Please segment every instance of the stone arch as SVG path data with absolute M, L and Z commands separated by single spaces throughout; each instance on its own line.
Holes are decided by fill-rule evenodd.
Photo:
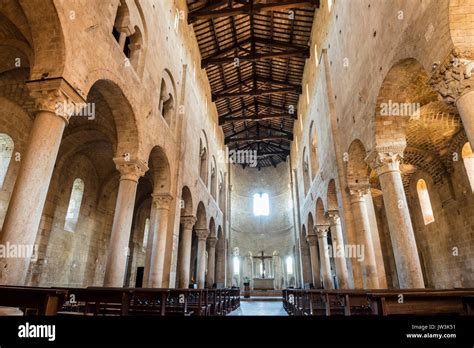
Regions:
M 301 230 L 301 238 L 302 240 L 306 240 L 307 234 L 306 226 L 307 225 L 303 224 Z
M 375 146 L 378 147 L 404 148 L 406 144 L 405 127 L 408 120 L 412 117 L 416 117 L 422 106 L 438 100 L 438 94 L 428 83 L 429 77 L 425 69 L 419 61 L 413 58 L 408 58 L 399 61 L 393 65 L 387 74 L 380 88 L 376 104 L 375 121 Z M 391 122 L 388 126 L 386 122 Z
M 310 212 L 308 215 L 308 232 L 309 234 L 313 234 L 313 230 L 315 223 L 314 225 L 314 221 L 312 213 Z
M 209 223 L 209 237 L 217 237 L 216 225 L 215 222 L 214 217 L 211 217 Z
M 316 219 L 315 224 L 318 225 L 328 225 L 329 223 L 326 216 L 325 211 L 323 200 L 319 197 L 316 202 L 316 210 L 315 217 Z
M 369 186 L 369 178 L 370 170 L 365 160 L 367 156 L 366 150 L 363 144 L 359 139 L 355 139 L 351 144 L 348 151 L 347 174 L 347 179 L 348 185 L 350 189 L 356 189 L 360 187 L 364 188 Z
M 474 56 L 474 34 L 473 30 L 474 26 L 474 0 L 465 0 L 461 1 L 455 0 L 449 0 L 449 27 L 452 40 L 455 48 L 459 49 L 472 59 Z
M 182 189 L 181 198 L 181 216 L 191 216 L 193 213 L 193 204 L 192 195 L 191 191 L 188 186 L 184 186 Z
M 117 157 L 128 156 L 132 158 L 138 157 L 141 146 L 135 112 L 128 99 L 125 95 L 122 88 L 112 80 L 106 79 L 99 79 L 94 82 L 88 92 L 87 102 L 89 101 L 92 94 L 98 93 L 105 101 L 110 109 L 116 127 L 117 141 L 116 149 L 115 153 Z
M 13 155 L 14 148 L 15 144 L 12 138 L 9 134 L 0 132 L 0 189 L 2 189 L 8 172 Z
M 161 115 L 169 126 L 172 127 L 175 125 L 176 118 L 177 100 L 177 93 L 175 81 L 171 73 L 168 69 L 164 69 L 160 87 L 159 104 L 159 110 Z
M 149 161 L 148 165 L 150 169 L 147 173 L 151 176 L 151 180 L 154 184 L 154 193 L 165 193 L 169 194 L 171 191 L 171 178 L 170 165 L 167 157 L 163 149 L 159 146 L 155 146 L 152 150 L 149 156 Z
M 302 164 L 302 168 L 304 188 L 304 195 L 306 196 L 310 188 L 311 180 L 310 175 L 309 160 L 307 148 L 305 147 L 303 150 Z
M 195 225 L 197 229 L 206 229 L 208 228 L 207 219 L 206 209 L 204 204 L 202 201 L 198 204 L 197 208 L 196 215 L 197 220 Z
M 30 80 L 38 80 L 44 78 L 62 77 L 64 71 L 66 62 L 66 47 L 63 30 L 60 17 L 53 0 L 45 0 L 41 2 L 41 8 L 39 9 L 37 3 L 33 1 L 20 1 L 21 13 L 16 13 L 15 18 L 18 14 L 22 18 L 26 18 L 28 23 L 34 55 L 34 62 L 29 62 L 32 64 L 30 76 Z M 47 20 L 44 19 L 47 14 Z
M 336 184 L 334 179 L 331 179 L 328 185 L 327 194 L 327 210 L 338 210 L 338 202 L 337 197 Z
M 312 121 L 310 126 L 309 135 L 309 142 L 308 142 L 310 149 L 309 153 L 310 151 L 309 157 L 310 155 L 311 171 L 311 177 L 314 181 L 319 165 L 318 150 L 317 145 L 316 126 L 314 121 Z
M 8 16 L 0 11 L 0 73 L 11 70 L 21 68 L 29 68 L 31 63 L 34 63 L 34 52 L 30 43 L 32 39 L 28 39 L 25 35 L 30 36 L 30 32 L 26 33 L 22 33 L 21 29 L 7 17 Z M 19 13 L 22 18 L 22 23 L 29 29 L 27 21 L 20 9 Z

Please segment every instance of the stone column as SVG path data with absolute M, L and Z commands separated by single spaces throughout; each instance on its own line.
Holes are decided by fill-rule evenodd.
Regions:
M 32 250 L 29 254 L 20 257 L 0 258 L 0 284 L 15 285 L 24 285 L 42 214 L 49 186 L 64 130 L 71 115 L 71 112 L 63 112 L 71 106 L 75 107 L 85 102 L 68 83 L 60 77 L 48 80 L 31 82 L 26 83 L 35 101 L 37 112 L 28 141 L 28 145 L 21 159 L 21 164 L 6 214 L 0 239 L 0 244 L 6 249 L 13 247 Z
M 170 204 L 173 199 L 172 195 L 160 193 L 158 194 L 152 194 L 153 201 L 152 203 L 152 207 L 155 211 L 154 215 L 154 221 L 150 221 L 150 231 L 153 235 L 153 239 L 148 286 L 152 288 L 161 288 L 163 283 L 164 269 L 168 223 Z
M 190 283 L 190 267 L 191 259 L 192 237 L 192 231 L 193 227 L 197 220 L 194 216 L 185 216 L 181 218 L 182 230 L 183 235 L 182 235 L 180 243 L 180 247 L 179 262 L 180 266 L 179 287 L 182 288 L 188 288 Z
M 217 238 L 215 237 L 210 237 L 207 239 L 208 247 L 209 245 L 208 252 L 208 271 L 206 279 L 207 283 L 209 287 L 212 287 L 215 281 L 216 257 L 216 250 Z
M 307 239 L 308 244 L 309 244 L 311 264 L 312 276 L 313 284 L 315 288 L 322 288 L 321 279 L 320 267 L 317 247 L 318 245 L 318 239 L 317 235 L 313 234 L 308 234 Z
M 321 269 L 324 289 L 334 289 L 334 286 L 331 273 L 330 258 L 329 260 L 328 245 L 327 236 L 328 234 L 329 226 L 322 225 L 318 225 L 314 227 L 314 228 L 318 238 L 320 258 L 321 258 Z
M 424 282 L 415 238 L 401 176 L 399 167 L 402 156 L 403 149 L 399 147 L 389 148 L 376 149 L 368 156 L 367 161 L 377 172 L 381 186 L 386 213 L 398 273 L 400 288 L 424 288 Z
M 196 233 L 198 240 L 197 263 L 197 281 L 199 289 L 203 289 L 205 285 L 205 277 L 206 261 L 205 257 L 206 247 L 206 241 L 209 234 L 209 229 L 196 229 Z
M 379 283 L 376 262 L 375 254 L 370 225 L 370 220 L 368 214 L 365 197 L 368 192 L 369 188 L 362 188 L 364 189 L 351 190 L 351 203 L 355 224 L 358 231 L 358 234 L 364 246 L 363 262 L 367 284 L 365 285 L 370 289 L 375 289 L 379 288 Z
M 349 280 L 346 259 L 345 251 L 345 247 L 342 230 L 339 213 L 338 211 L 329 211 L 328 214 L 332 239 L 333 252 L 333 256 L 335 259 L 336 271 L 339 282 L 340 288 L 345 289 L 349 289 Z
M 137 186 L 139 178 L 144 175 L 148 168 L 144 161 L 138 160 L 126 160 L 124 157 L 114 158 L 117 169 L 121 174 L 110 240 L 109 244 L 104 283 L 105 287 L 123 287 L 126 268 L 126 264 L 134 209 Z
M 441 100 L 452 106 L 456 106 L 458 110 L 467 136 L 472 148 L 474 148 L 474 61 L 463 57 L 459 50 L 454 49 L 444 63 L 439 66 L 432 76 L 431 83 L 438 92 Z

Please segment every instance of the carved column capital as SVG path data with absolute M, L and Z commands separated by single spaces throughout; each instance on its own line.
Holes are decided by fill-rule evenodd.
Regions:
M 459 50 L 454 49 L 443 63 L 435 69 L 429 83 L 438 91 L 439 99 L 450 105 L 455 106 L 456 102 L 460 97 L 469 92 L 474 90 L 474 60 L 464 57 Z
M 366 185 L 366 186 L 351 187 L 349 191 L 350 195 L 350 202 L 353 203 L 365 201 L 365 196 L 370 193 L 370 186 Z
M 329 230 L 329 226 L 327 225 L 315 225 L 314 227 L 314 231 L 316 234 L 318 238 L 318 239 L 327 238 L 327 235 Z
M 339 225 L 340 223 L 340 216 L 338 211 L 336 210 L 330 210 L 327 212 L 327 216 L 331 227 L 332 226 Z
M 209 230 L 206 228 L 202 229 L 195 229 L 196 235 L 199 241 L 206 241 L 209 235 Z
M 83 97 L 65 80 L 59 77 L 50 79 L 33 81 L 28 81 L 26 85 L 31 95 L 35 102 L 35 106 L 38 111 L 44 111 L 53 113 L 62 118 L 67 123 L 72 115 L 82 108 L 86 103 Z
M 121 176 L 120 180 L 129 180 L 133 181 L 138 182 L 139 178 L 143 176 L 148 170 L 148 167 L 145 161 L 137 159 L 134 160 L 121 157 L 118 157 L 113 159 L 116 165 L 116 169 L 120 172 Z
M 367 157 L 365 161 L 375 170 L 376 170 L 378 175 L 388 172 L 393 171 L 399 171 L 400 162 L 403 158 L 403 153 L 406 145 L 396 145 L 398 146 L 379 147 L 375 148 Z
M 181 224 L 182 224 L 184 229 L 187 230 L 191 230 L 195 224 L 197 220 L 197 218 L 193 216 L 182 216 L 180 220 Z
M 156 209 L 160 209 L 169 210 L 170 206 L 171 201 L 172 203 L 173 198 L 170 194 L 160 193 L 156 194 L 152 194 L 152 201 L 153 205 Z
M 207 240 L 207 242 L 210 248 L 215 248 L 217 244 L 217 240 L 218 241 L 216 237 L 208 237 Z
M 309 245 L 312 246 L 317 246 L 318 240 L 318 236 L 315 234 L 308 234 L 308 235 L 306 239 Z

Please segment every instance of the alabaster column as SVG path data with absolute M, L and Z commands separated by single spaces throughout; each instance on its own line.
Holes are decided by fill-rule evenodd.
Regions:
M 180 265 L 179 272 L 179 288 L 188 288 L 190 283 L 190 267 L 191 259 L 192 237 L 192 231 L 193 227 L 197 220 L 194 216 L 185 216 L 181 218 L 182 230 L 182 235 L 180 243 L 179 264 Z
M 205 256 L 206 248 L 206 241 L 209 235 L 209 229 L 196 229 L 196 233 L 198 240 L 197 263 L 197 280 L 199 289 L 203 289 L 205 286 L 205 280 L 206 260 Z
M 464 94 L 456 100 L 456 105 L 463 124 L 463 126 L 469 141 L 472 148 L 474 148 L 474 90 L 470 90 L 470 91 Z M 474 79 L 471 80 L 473 87 L 474 85 Z
M 128 160 L 121 158 L 113 158 L 117 169 L 121 174 L 110 240 L 109 244 L 104 283 L 105 287 L 122 287 L 125 279 L 126 265 L 135 201 L 137 186 L 139 178 L 144 175 L 148 168 L 144 161 L 136 160 Z
M 71 115 L 62 112 L 65 105 L 77 105 L 85 101 L 62 78 L 51 80 L 26 83 L 35 101 L 37 112 L 28 140 L 28 145 L 21 159 L 21 164 L 6 214 L 0 239 L 0 244 L 6 249 L 11 248 L 29 250 L 28 254 L 15 257 L 0 258 L 0 284 L 11 285 L 24 285 L 37 234 L 49 186 L 64 130 Z
M 399 281 L 400 288 L 424 288 L 424 282 L 413 229 L 404 189 L 399 167 L 402 156 L 403 149 L 393 148 L 395 149 L 375 150 L 369 155 L 367 161 L 377 172 L 381 186 L 386 213 L 395 259 Z
M 370 220 L 368 214 L 365 197 L 368 192 L 368 188 L 351 191 L 351 204 L 355 225 L 362 240 L 364 247 L 363 263 L 368 289 L 375 289 L 379 288 L 379 282 L 375 254 L 370 225 Z
M 307 237 L 307 241 L 309 245 L 311 265 L 312 276 L 313 284 L 315 288 L 322 288 L 321 279 L 320 266 L 317 247 L 318 247 L 318 239 L 317 235 L 313 234 L 309 234 Z
M 327 238 L 328 234 L 329 226 L 318 225 L 314 227 L 318 238 L 319 250 L 321 261 L 321 270 L 323 282 L 324 289 L 334 289 L 333 279 L 332 279 L 330 262 L 328 250 L 328 243 Z
M 439 66 L 432 75 L 431 83 L 438 92 L 441 100 L 450 105 L 457 107 L 465 131 L 472 148 L 474 148 L 474 60 L 464 57 L 458 49 L 453 50 L 444 63 Z
M 215 281 L 216 251 L 217 238 L 215 237 L 210 237 L 207 239 L 208 247 L 208 270 L 206 280 L 209 287 L 213 285 Z
M 167 194 L 152 194 L 152 207 L 155 211 L 154 216 L 154 221 L 150 221 L 150 230 L 153 235 L 153 239 L 149 275 L 148 286 L 152 288 L 160 288 L 163 286 L 164 270 L 164 264 L 165 258 L 168 223 L 170 204 L 173 199 L 171 195 Z
M 349 282 L 347 265 L 346 261 L 345 248 L 342 230 L 339 213 L 336 211 L 329 211 L 328 216 L 330 227 L 331 234 L 332 238 L 333 256 L 335 260 L 336 270 L 340 288 L 345 289 L 349 288 Z

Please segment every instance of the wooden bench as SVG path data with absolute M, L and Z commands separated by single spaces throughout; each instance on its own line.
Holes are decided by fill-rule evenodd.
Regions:
M 337 290 L 308 290 L 292 289 L 283 291 L 284 307 L 288 314 L 299 316 L 307 315 L 318 316 L 323 315 L 327 316 L 342 315 L 346 316 L 363 315 L 435 315 L 439 314 L 464 315 L 473 315 L 474 301 L 474 289 L 437 290 L 433 289 L 396 289 L 362 290 L 341 289 Z M 404 298 L 401 302 L 401 294 Z
M 53 316 L 57 314 L 58 310 L 62 305 L 66 299 L 67 291 L 56 289 L 22 287 L 0 286 L 0 306 L 5 307 L 19 308 L 26 315 L 38 315 Z

